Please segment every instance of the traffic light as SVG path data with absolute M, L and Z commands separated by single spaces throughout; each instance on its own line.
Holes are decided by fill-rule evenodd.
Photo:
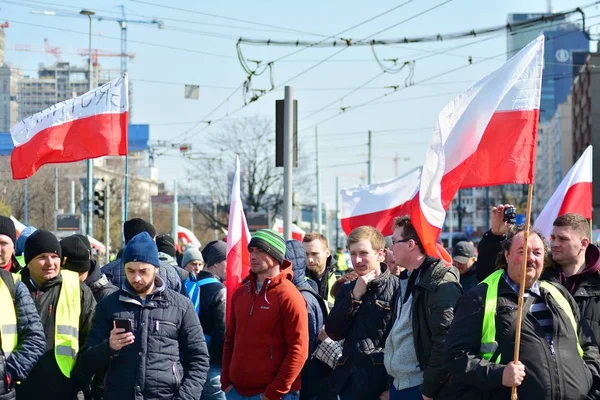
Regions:
M 93 214 L 99 217 L 100 218 L 104 218 L 105 214 L 105 205 L 106 189 L 104 188 L 101 190 L 96 190 L 94 191 Z

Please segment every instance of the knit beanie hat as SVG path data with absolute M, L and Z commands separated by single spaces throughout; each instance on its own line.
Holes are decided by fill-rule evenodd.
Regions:
M 161 252 L 171 256 L 172 257 L 176 257 L 176 251 L 175 244 L 174 240 L 171 235 L 167 234 L 161 234 L 156 237 L 156 244 L 159 252 Z
M 223 241 L 219 240 L 215 240 L 208 243 L 205 247 L 201 252 L 207 268 L 211 266 L 226 260 L 227 252 L 227 244 Z
M 79 235 L 72 235 L 61 240 L 60 243 L 62 251 L 62 267 L 75 272 L 80 273 L 88 272 L 91 266 L 90 259 L 90 251 Z
M 204 262 L 204 260 L 202 254 L 198 249 L 194 248 L 188 248 L 184 253 L 182 259 L 182 265 L 181 263 L 182 268 L 186 268 L 185 267 L 189 262 L 194 261 L 200 261 Z
M 26 240 L 31 234 L 37 230 L 35 227 L 31 226 L 27 226 L 21 233 L 19 236 L 15 245 L 15 255 L 18 256 L 24 255 L 23 254 Z
M 142 232 L 148 232 L 152 239 L 156 236 L 156 232 L 154 226 L 148 222 L 140 218 L 134 218 L 129 220 L 124 223 L 124 237 L 126 245 L 133 237 Z
M 283 262 L 286 250 L 286 244 L 282 235 L 275 231 L 270 229 L 263 229 L 256 232 L 252 237 L 248 245 L 248 248 L 254 247 L 262 250 L 278 261 L 281 266 Z
M 71 236 L 74 236 L 80 238 L 90 252 L 91 255 L 91 252 L 92 248 L 88 238 L 87 235 L 77 234 L 75 234 Z
M 5 235 L 9 237 L 12 241 L 13 242 L 13 246 L 15 246 L 17 241 L 16 235 L 16 231 L 15 226 L 13 222 L 10 217 L 2 216 L 0 216 L 0 235 Z
M 62 258 L 62 252 L 60 244 L 54 234 L 48 231 L 40 229 L 31 234 L 26 240 L 24 248 L 24 256 L 25 264 L 28 265 L 31 260 L 42 253 L 54 253 Z
M 160 266 L 160 262 L 158 258 L 158 250 L 155 242 L 148 232 L 141 232 L 133 237 L 126 245 L 123 255 L 123 264 L 134 261 L 147 263 L 153 265 L 158 268 Z

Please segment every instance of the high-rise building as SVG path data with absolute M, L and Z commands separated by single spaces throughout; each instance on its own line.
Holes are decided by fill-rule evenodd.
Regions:
M 589 42 L 579 24 L 567 21 L 565 16 L 553 16 L 553 14 L 508 14 L 508 24 L 520 23 L 527 21 L 547 17 L 547 22 L 541 22 L 513 29 L 507 36 L 507 54 L 509 58 L 542 33 L 545 37 L 544 56 L 544 70 L 542 80 L 540 111 L 540 121 L 545 122 L 550 120 L 554 114 L 559 104 L 565 102 L 571 90 L 573 80 L 577 74 L 577 63 L 582 63 L 585 54 L 589 52 Z

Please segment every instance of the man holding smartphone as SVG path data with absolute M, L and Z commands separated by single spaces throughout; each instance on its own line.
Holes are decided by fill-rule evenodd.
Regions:
M 131 238 L 124 251 L 123 258 L 126 280 L 119 291 L 108 296 L 98 306 L 87 342 L 77 361 L 76 369 L 86 377 L 106 369 L 104 399 L 199 399 L 206 379 L 209 367 L 209 357 L 201 325 L 192 303 L 188 298 L 167 288 L 165 283 L 158 274 L 159 263 L 157 245 L 146 231 Z

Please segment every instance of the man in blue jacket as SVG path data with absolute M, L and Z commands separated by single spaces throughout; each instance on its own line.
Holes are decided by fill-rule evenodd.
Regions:
M 123 259 L 127 279 L 119 291 L 110 295 L 99 304 L 85 347 L 77 361 L 76 370 L 87 379 L 93 374 L 106 369 L 104 400 L 131 399 L 142 400 L 174 399 L 197 400 L 201 395 L 209 367 L 209 357 L 202 328 L 192 303 L 187 297 L 168 289 L 158 272 L 160 266 L 157 247 L 151 236 L 145 231 L 131 239 L 124 250 Z

